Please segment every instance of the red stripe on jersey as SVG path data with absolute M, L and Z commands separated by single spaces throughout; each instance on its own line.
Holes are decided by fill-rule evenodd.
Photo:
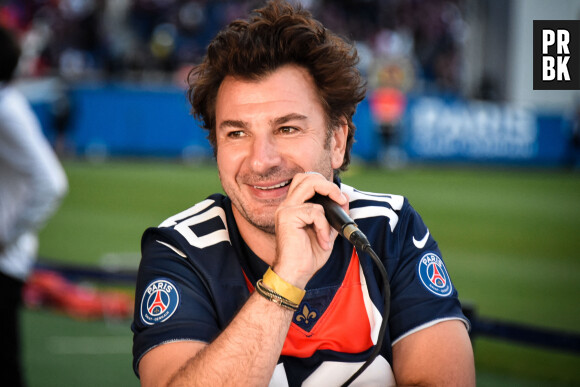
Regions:
M 343 353 L 361 353 L 374 345 L 371 339 L 371 328 L 364 302 L 359 267 L 359 258 L 354 248 L 352 257 L 343 282 L 326 310 L 309 333 L 292 322 L 282 350 L 282 355 L 304 358 L 310 357 L 318 350 L 330 350 Z M 294 317 L 298 315 L 299 311 Z
M 245 272 L 242 269 L 242 272 L 244 276 L 247 287 L 250 293 L 252 293 L 254 291 L 254 287 L 252 283 L 250 281 Z

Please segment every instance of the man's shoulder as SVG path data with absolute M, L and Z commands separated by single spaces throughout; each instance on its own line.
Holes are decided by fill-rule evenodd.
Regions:
M 184 211 L 168 218 L 157 227 L 148 228 L 143 235 L 141 243 L 144 258 L 152 266 L 168 265 L 167 260 L 174 262 L 187 262 L 188 267 L 197 272 L 199 276 L 206 279 L 217 278 L 233 278 L 238 281 L 241 273 L 239 265 L 232 265 L 232 262 L 239 262 L 239 237 L 230 237 L 230 232 L 236 233 L 234 222 L 227 219 L 232 216 L 229 199 L 222 194 L 214 194 Z M 175 254 L 166 254 L 171 251 Z
M 362 191 L 348 185 L 342 183 L 341 190 L 348 195 L 349 199 L 350 214 L 354 221 L 364 219 L 382 217 L 390 219 L 392 229 L 396 225 L 401 213 L 404 212 L 409 205 L 408 201 L 404 196 L 393 194 Z
M 219 243 L 224 242 L 231 244 L 228 231 L 228 200 L 223 194 L 213 194 L 189 208 L 164 220 L 158 227 L 150 228 L 146 233 L 154 232 L 158 234 L 171 235 L 177 239 L 185 242 L 190 246 L 201 249 L 219 244 Z
M 182 211 L 167 218 L 157 227 L 162 228 L 170 228 L 175 226 L 192 218 L 208 212 L 212 213 L 218 211 L 225 212 L 226 204 L 226 197 L 221 194 L 217 193 L 207 197 L 207 198 Z
M 390 208 L 395 211 L 400 211 L 406 203 L 406 198 L 400 195 L 385 193 L 380 193 L 360 190 L 343 183 L 341 186 L 341 190 L 349 196 L 351 206 L 357 208 L 367 206 L 381 206 Z

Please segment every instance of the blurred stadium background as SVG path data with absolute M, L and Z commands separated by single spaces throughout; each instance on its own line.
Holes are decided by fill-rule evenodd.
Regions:
M 360 68 L 369 81 L 369 93 L 354 117 L 358 128 L 354 164 L 343 180 L 366 190 L 408 195 L 439 242 L 464 305 L 474 307 L 476 317 L 532 329 L 527 336 L 540 337 L 542 333 L 556 333 L 573 347 L 564 350 L 530 340 L 517 341 L 517 332 L 504 329 L 503 337 L 483 335 L 473 337 L 479 386 L 557 386 L 580 385 L 580 357 L 576 339 L 580 333 L 580 173 L 580 91 L 536 91 L 532 89 L 532 20 L 579 19 L 580 0 L 504 0 L 302 0 L 325 25 L 356 43 L 361 59 Z M 36 111 L 46 135 L 58 151 L 70 180 L 70 192 L 61 208 L 41 233 L 39 273 L 45 273 L 29 289 L 29 306 L 24 315 L 25 365 L 30 386 L 124 386 L 139 385 L 131 369 L 131 338 L 125 300 L 131 297 L 132 275 L 139 261 L 139 241 L 142 231 L 221 188 L 204 134 L 190 115 L 185 93 L 185 75 L 200 59 L 210 38 L 226 23 L 247 13 L 257 1 L 155 0 L 1 0 L 0 23 L 16 29 L 24 47 L 18 83 Z M 51 293 L 50 301 L 38 295 Z

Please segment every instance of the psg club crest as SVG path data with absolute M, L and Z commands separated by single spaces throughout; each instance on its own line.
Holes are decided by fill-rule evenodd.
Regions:
M 151 325 L 165 321 L 171 317 L 177 309 L 179 302 L 179 294 L 175 285 L 170 281 L 163 279 L 159 279 L 150 283 L 143 294 L 140 310 L 141 319 L 146 325 Z
M 450 278 L 442 259 L 434 253 L 426 253 L 421 259 L 418 266 L 418 274 L 422 283 L 429 291 L 438 296 L 449 296 L 452 292 L 452 286 Z

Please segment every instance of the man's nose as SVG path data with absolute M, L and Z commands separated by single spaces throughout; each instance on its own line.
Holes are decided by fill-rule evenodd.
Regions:
M 256 135 L 253 140 L 251 150 L 250 161 L 252 169 L 256 172 L 263 172 L 269 170 L 270 168 L 279 164 L 281 160 L 280 150 L 275 138 L 270 135 Z

